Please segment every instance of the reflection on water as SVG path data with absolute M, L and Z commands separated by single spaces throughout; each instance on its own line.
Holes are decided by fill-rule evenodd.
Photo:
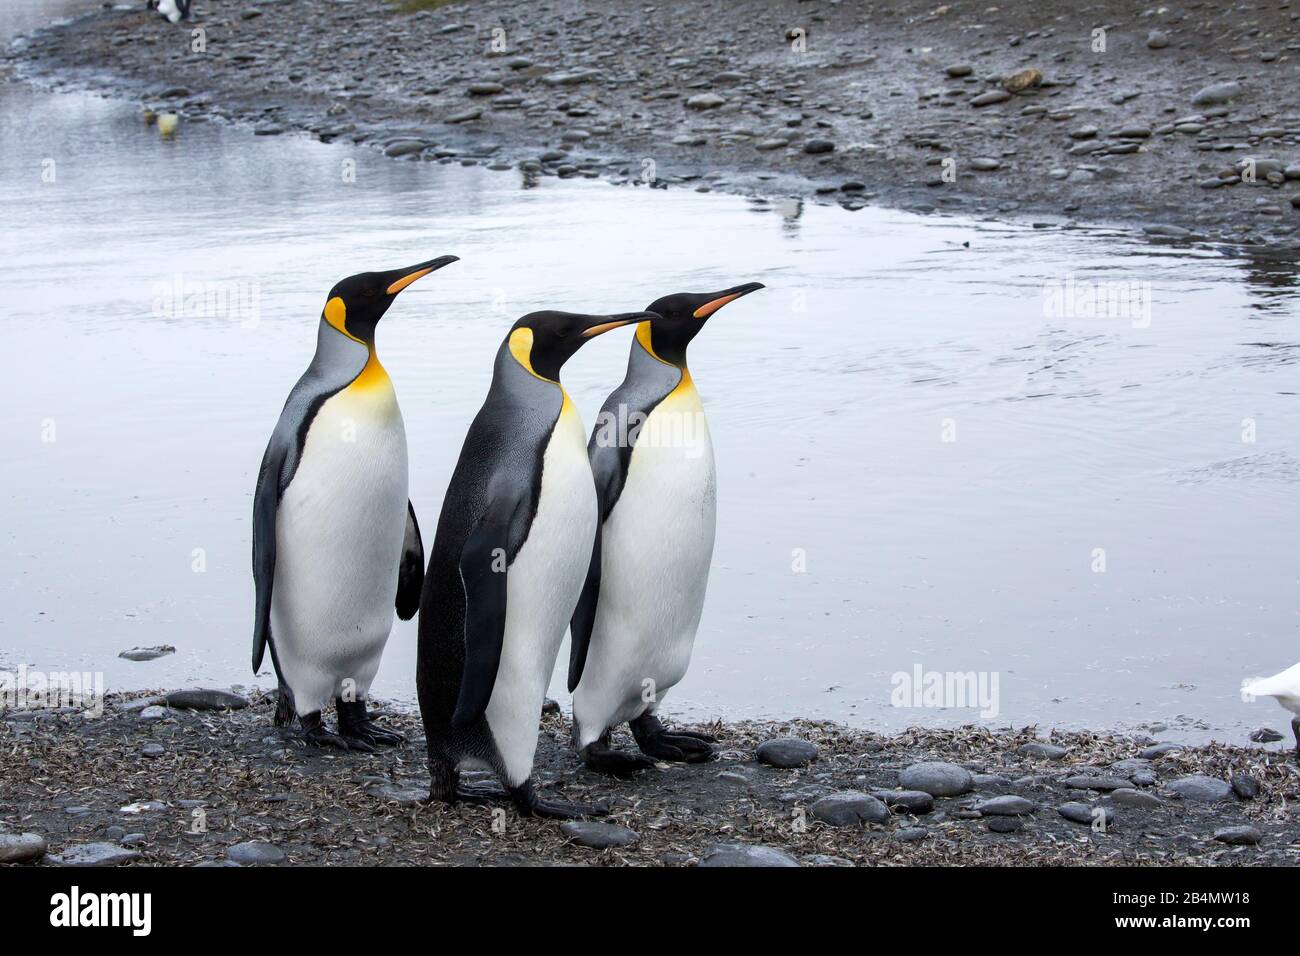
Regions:
M 0 238 L 8 353 L 4 439 L 6 528 L 0 621 L 9 658 L 39 667 L 104 670 L 110 687 L 246 682 L 252 613 L 248 518 L 256 465 L 286 392 L 308 361 L 325 290 L 344 274 L 452 252 L 463 260 L 407 293 L 382 323 L 378 345 L 397 388 L 410 436 L 413 501 L 431 527 L 466 427 L 486 391 L 494 346 L 515 316 L 542 306 L 601 312 L 638 309 L 664 293 L 760 280 L 769 288 L 717 318 L 692 348 L 692 368 L 709 412 L 719 465 L 719 531 L 710 591 L 691 674 L 665 703 L 667 713 L 828 717 L 881 728 L 978 720 L 976 711 L 891 708 L 891 677 L 915 669 L 999 674 L 998 723 L 1121 727 L 1162 720 L 1172 736 L 1235 738 L 1282 715 L 1238 700 L 1239 679 L 1294 664 L 1298 620 L 1295 344 L 1300 338 L 1294 271 L 1266 258 L 1145 244 L 1108 232 L 1036 230 L 1026 226 L 543 179 L 530 189 L 518 173 L 386 160 L 369 151 L 188 122 L 170 143 L 142 124 L 134 105 L 0 85 L 0 197 L 13 228 Z M 566 366 L 566 384 L 589 423 L 625 365 L 627 338 L 607 335 Z M 398 624 L 375 690 L 411 700 L 415 627 Z M 165 306 L 176 283 L 229 293 L 196 313 Z M 121 649 L 167 643 L 178 653 L 146 664 L 117 659 Z M 1102 303 L 1130 294 L 1127 313 L 1095 308 Z

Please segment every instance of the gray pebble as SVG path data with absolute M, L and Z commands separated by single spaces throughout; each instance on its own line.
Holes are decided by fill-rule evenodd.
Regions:
M 1244 773 L 1233 774 L 1229 781 L 1234 792 L 1242 799 L 1251 800 L 1258 796 L 1259 786 L 1254 777 Z
M 817 759 L 818 749 L 812 742 L 791 738 L 776 738 L 760 744 L 756 751 L 756 756 L 759 762 L 775 767 L 785 769 L 804 767 Z
M 829 140 L 819 139 L 808 140 L 803 147 L 803 153 L 811 155 L 823 154 L 833 152 L 835 148 L 835 144 Z
M 274 865 L 286 861 L 286 855 L 282 850 L 272 844 L 261 841 L 249 841 L 232 846 L 226 852 L 227 858 L 232 861 L 244 865 Z
M 44 837 L 35 833 L 22 833 L 18 834 L 0 834 L 0 864 L 21 863 L 38 859 L 46 854 L 47 848 L 47 843 Z
M 55 865 L 75 867 L 92 866 L 114 866 L 138 859 L 141 855 L 136 851 L 121 847 L 116 844 L 99 842 L 76 845 L 66 848 L 61 853 L 48 856 L 49 861 Z
M 571 820 L 563 823 L 560 828 L 565 837 L 578 845 L 595 849 L 629 846 L 639 841 L 639 834 L 629 828 L 615 824 L 597 821 Z
M 1242 91 L 1240 84 L 1234 81 L 1228 81 L 1209 85 L 1201 89 L 1193 97 L 1191 102 L 1195 105 L 1215 105 L 1225 103 L 1240 95 Z
M 1066 748 L 1054 744 L 1038 742 L 1030 742 L 1022 745 L 1018 749 L 1018 753 L 1023 756 L 1054 760 L 1058 760 L 1064 758 L 1068 752 Z
M 1155 809 L 1163 806 L 1162 801 L 1152 794 L 1134 789 L 1121 789 L 1113 792 L 1109 798 L 1115 805 L 1139 809 Z
M 1106 792 L 1126 788 L 1132 788 L 1133 784 L 1127 779 L 1117 777 L 1095 776 L 1085 774 L 1067 777 L 1062 782 L 1065 786 L 1075 789 L 1086 789 Z
M 1071 821 L 1091 826 L 1096 818 L 1095 813 L 1104 819 L 1107 827 L 1112 826 L 1115 820 L 1115 815 L 1109 808 L 1101 807 L 1095 807 L 1079 802 L 1068 802 L 1058 807 L 1058 811 L 1061 816 Z
M 1033 813 L 1038 807 L 1031 801 L 1018 795 L 1001 795 L 981 802 L 974 807 L 984 816 L 1016 816 Z
M 893 839 L 902 842 L 917 842 L 926 839 L 929 835 L 926 829 L 919 827 L 902 828 L 894 832 Z
M 1226 801 L 1233 796 L 1233 788 L 1225 781 L 1203 775 L 1191 775 L 1169 782 L 1168 788 L 1178 794 L 1185 800 L 1207 803 Z
M 974 787 L 973 775 L 961 766 L 944 762 L 923 762 L 908 767 L 899 774 L 899 784 L 903 789 L 918 790 L 937 796 L 954 796 L 970 792 Z
M 1168 46 L 1169 41 L 1167 35 L 1163 32 L 1159 30 L 1150 30 L 1145 44 L 1151 49 L 1162 49 Z
M 240 695 L 221 690 L 211 689 L 178 690 L 165 694 L 165 700 L 168 706 L 179 709 L 212 710 L 241 709 L 249 706 L 249 701 Z
M 994 816 L 989 818 L 986 825 L 988 829 L 993 832 L 1004 833 L 1009 833 L 1018 831 L 1022 829 L 1024 825 L 1022 818 L 1017 816 Z
M 931 812 L 934 806 L 934 799 L 931 794 L 917 790 L 889 790 L 885 791 L 875 791 L 873 795 L 890 807 L 899 808 L 913 814 L 923 814 Z
M 861 826 L 871 823 L 881 823 L 888 819 L 890 815 L 886 805 L 875 797 L 865 793 L 854 791 L 847 791 L 828 795 L 814 802 L 809 808 L 809 817 L 833 827 Z
M 1215 831 L 1213 835 L 1215 840 L 1232 845 L 1257 845 L 1262 839 L 1262 833 L 1253 826 L 1245 825 L 1238 825 L 1221 828 Z
M 703 867 L 797 867 L 801 865 L 792 857 L 780 849 L 759 845 L 729 843 L 717 844 L 709 850 L 698 866 Z

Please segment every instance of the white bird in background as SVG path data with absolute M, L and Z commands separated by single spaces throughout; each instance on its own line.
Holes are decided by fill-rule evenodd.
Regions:
M 159 13 L 165 17 L 172 23 L 176 23 L 183 19 L 187 19 L 189 14 L 190 0 L 157 0 L 156 8 Z
M 1297 664 L 1271 677 L 1249 679 L 1243 682 L 1241 689 L 1243 699 L 1250 701 L 1257 697 L 1268 696 L 1275 697 L 1283 707 L 1298 716 L 1293 717 L 1291 723 L 1296 739 L 1297 760 L 1300 760 L 1300 664 Z

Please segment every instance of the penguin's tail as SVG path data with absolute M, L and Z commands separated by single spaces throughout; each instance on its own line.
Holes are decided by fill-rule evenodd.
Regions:
M 274 725 L 278 727 L 290 725 L 295 717 L 295 709 L 292 694 L 286 685 L 282 683 L 278 687 L 277 705 L 274 717 Z

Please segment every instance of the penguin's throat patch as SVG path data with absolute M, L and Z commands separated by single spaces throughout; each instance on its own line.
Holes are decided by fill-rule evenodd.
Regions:
M 665 359 L 654 350 L 652 339 L 651 321 L 647 320 L 638 324 L 636 335 L 636 340 L 650 356 L 661 363 L 678 369 L 682 375 L 676 387 L 665 398 L 670 398 L 681 393 L 694 391 L 693 383 L 690 372 L 684 363 L 680 365 Z
M 391 390 L 391 381 L 386 371 L 378 359 L 376 352 L 372 346 L 369 351 L 369 356 L 366 364 L 351 384 L 352 388 L 368 391 L 376 389 L 382 389 Z
M 576 409 L 567 393 L 559 382 L 545 377 L 536 372 L 531 363 L 531 353 L 534 337 L 532 330 L 525 327 L 514 330 L 509 337 L 508 346 L 512 356 L 528 373 L 542 381 L 555 385 L 560 388 L 562 395 L 561 416 L 576 413 Z

